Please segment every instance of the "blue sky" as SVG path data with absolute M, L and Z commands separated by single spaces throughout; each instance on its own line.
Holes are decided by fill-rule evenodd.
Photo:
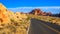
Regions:
M 40 6 L 38 7 L 43 6 L 60 6 L 60 0 L 0 0 L 1 4 L 2 3 L 9 8 L 22 7 L 28 7 L 26 6 L 31 7 L 33 7 Z
M 0 0 L 1 3 L 4 4 L 6 7 L 9 8 L 10 10 L 13 10 L 13 11 L 18 11 L 18 9 L 22 9 L 22 10 L 19 10 L 19 11 L 22 11 L 22 12 L 28 12 L 31 11 L 34 7 L 59 7 L 60 8 L 60 0 Z M 51 10 L 51 13 L 53 11 L 53 13 L 57 13 L 60 12 L 60 9 L 56 9 L 56 8 L 47 8 L 47 11 Z M 24 7 L 29 7 L 30 9 L 26 8 L 26 9 L 23 9 L 19 7 L 23 7 L 24 8 Z M 46 9 L 45 10 L 42 9 L 44 11 L 46 11 Z M 30 7 L 33 7 L 33 8 L 30 8 Z M 17 10 L 16 8 L 18 8 Z M 13 8 L 11 9 L 11 8 Z M 14 9 L 14 10 L 13 9 Z M 48 9 L 49 9 L 49 10 Z M 54 10 L 53 10 L 54 9 Z M 23 10 L 23 11 L 22 10 Z M 56 11 L 55 11 L 56 10 Z

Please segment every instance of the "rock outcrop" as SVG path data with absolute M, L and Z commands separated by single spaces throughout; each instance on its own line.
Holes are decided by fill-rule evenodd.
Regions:
M 41 9 L 35 9 L 31 11 L 30 14 L 41 15 L 45 16 L 53 14 L 50 12 L 46 13 L 46 12 L 41 11 Z
M 7 14 L 7 8 L 5 7 L 0 3 L 0 24 L 7 23 L 11 22 L 10 21 L 9 18 Z

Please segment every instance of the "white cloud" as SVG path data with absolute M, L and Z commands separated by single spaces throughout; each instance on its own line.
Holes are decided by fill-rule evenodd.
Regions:
M 47 11 L 45 12 L 51 11 L 52 13 L 56 13 L 60 12 L 60 7 L 58 6 L 59 7 L 53 6 L 49 6 L 51 7 L 20 7 L 12 8 L 8 8 L 8 9 L 13 11 L 16 12 L 16 11 L 23 12 L 29 12 L 34 9 L 38 8 L 42 10 L 43 11 Z

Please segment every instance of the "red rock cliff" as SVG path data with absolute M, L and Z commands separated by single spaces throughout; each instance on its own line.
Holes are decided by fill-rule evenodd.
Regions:
M 35 9 L 31 11 L 30 14 L 39 15 L 48 16 L 46 15 L 51 15 L 53 13 L 49 12 L 46 12 L 48 13 L 41 11 L 41 9 Z

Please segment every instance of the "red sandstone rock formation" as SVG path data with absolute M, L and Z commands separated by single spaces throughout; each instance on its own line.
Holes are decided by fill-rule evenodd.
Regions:
M 39 15 L 47 16 L 48 14 L 49 16 L 53 13 L 49 12 L 46 12 L 48 13 L 41 11 L 41 9 L 35 9 L 31 11 L 30 14 Z

